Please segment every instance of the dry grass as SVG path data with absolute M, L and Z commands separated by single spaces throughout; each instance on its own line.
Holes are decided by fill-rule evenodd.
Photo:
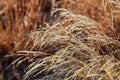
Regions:
M 31 57 L 27 60 L 33 60 L 32 65 L 31 63 L 27 69 L 28 70 L 24 78 L 25 80 L 32 79 L 46 79 L 50 78 L 51 80 L 55 80 L 59 78 L 67 80 L 78 80 L 82 79 L 99 80 L 103 79 L 104 80 L 110 80 L 119 79 L 120 75 L 119 74 L 120 61 L 119 63 L 120 57 L 120 52 L 119 54 L 120 48 L 120 42 L 104 34 L 104 32 L 99 28 L 100 26 L 98 23 L 92 20 L 87 17 L 80 15 L 75 15 L 67 10 L 61 9 L 61 13 L 59 19 L 61 21 L 56 22 L 53 26 L 49 26 L 42 30 L 36 32 L 31 33 L 31 40 L 32 38 L 34 44 L 30 51 L 21 51 L 24 53 L 29 54 L 33 54 L 32 50 L 33 51 L 39 50 L 39 55 L 42 55 L 47 57 L 42 58 L 38 57 L 40 58 L 38 59 L 34 57 L 35 53 L 34 53 L 32 59 Z
M 78 14 L 84 15 L 90 17 L 92 19 L 93 19 L 99 23 L 102 27 L 102 29 L 105 33 L 106 34 L 113 37 L 118 37 L 119 35 L 120 34 L 116 33 L 118 28 L 112 26 L 118 24 L 119 22 L 118 23 L 119 16 L 118 18 L 114 18 L 117 16 L 113 14 L 117 14 L 115 13 L 119 14 L 120 12 L 119 13 L 120 7 L 120 1 L 118 0 L 64 0 L 66 6 L 64 7 L 67 9 L 72 11 L 73 13 Z M 113 34 L 110 34 L 111 31 Z
M 52 26 L 46 23 L 37 31 L 33 31 L 35 27 L 39 27 L 41 22 L 39 9 L 40 5 L 36 2 L 40 0 L 33 1 L 31 0 L 22 0 L 24 1 L 19 0 L 16 2 L 13 0 L 11 1 L 7 0 L 2 2 L 0 2 L 3 7 L 0 11 L 0 28 L 0 43 L 0 49 L 3 49 L 0 52 L 3 56 L 6 56 L 5 59 L 1 58 L 0 69 L 2 69 L 3 63 L 6 58 L 11 58 L 11 56 L 14 61 L 6 68 L 13 66 L 13 74 L 15 75 L 20 72 L 14 73 L 16 68 L 21 66 L 21 65 L 25 67 L 24 72 L 25 73 L 24 77 L 22 76 L 24 80 L 36 80 L 34 79 L 43 80 L 72 80 L 120 80 L 120 49 L 119 34 L 120 36 L 119 29 L 119 7 L 120 3 L 119 0 L 65 0 L 61 0 L 62 5 L 60 6 L 63 8 L 58 8 L 54 9 L 51 13 L 57 16 L 54 21 Z M 21 75 L 17 75 L 18 80 Z

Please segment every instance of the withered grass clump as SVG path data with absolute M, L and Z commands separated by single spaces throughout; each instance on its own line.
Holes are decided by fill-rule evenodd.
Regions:
M 119 23 L 119 15 L 116 19 L 115 17 L 117 16 L 116 13 L 119 14 L 120 12 L 120 0 L 64 0 L 65 6 L 63 6 L 67 9 L 72 11 L 73 13 L 78 14 L 84 15 L 90 17 L 90 18 L 95 20 L 96 21 L 101 25 L 103 26 L 101 27 L 102 29 L 105 33 L 106 34 L 112 37 L 117 37 L 120 35 L 117 32 L 118 29 L 120 29 L 116 26 L 116 27 L 112 25 L 116 25 Z M 111 33 L 112 31 L 112 35 Z
M 24 79 L 25 80 L 36 80 L 34 79 L 43 80 L 100 80 L 120 80 L 120 53 L 119 30 L 119 15 L 116 16 L 116 13 L 119 14 L 119 0 L 64 0 L 58 1 L 55 5 L 59 4 L 63 8 L 58 8 L 54 9 L 51 13 L 55 18 L 50 26 L 49 23 L 44 23 L 44 25 L 40 25 L 42 21 L 41 16 L 42 12 L 39 10 L 41 6 L 39 3 L 40 0 L 2 0 L 0 3 L 0 54 L 2 54 L 0 58 L 0 79 L 4 80 L 5 79 L 9 80 L 11 77 L 11 80 L 15 78 L 18 80 Z M 10 68 L 11 70 L 6 71 Z M 36 28 L 36 31 L 33 29 Z M 39 29 L 38 31 L 38 27 L 40 27 Z M 7 78 L 6 76 L 7 73 Z
M 79 80 L 83 79 L 96 80 L 101 80 L 101 79 L 105 80 L 109 80 L 120 79 L 120 69 L 119 71 L 120 64 L 119 59 L 120 61 L 120 42 L 112 38 L 107 36 L 100 28 L 100 25 L 96 22 L 87 17 L 80 15 L 75 15 L 67 10 L 61 9 L 61 13 L 59 17 L 60 21 L 56 22 L 57 23 L 52 26 L 47 26 L 46 24 L 46 28 L 39 31 L 32 32 L 31 35 L 31 39 L 33 42 L 33 46 L 30 51 L 21 51 L 23 55 L 23 53 L 27 55 L 28 54 L 33 54 L 32 58 L 28 56 L 25 58 L 31 61 L 32 60 L 34 61 L 28 66 L 27 71 L 24 77 L 24 80 L 37 79 L 42 79 L 44 80 L 49 79 L 54 80 L 58 79 L 63 80 Z M 35 58 L 35 54 L 39 56 L 39 58 Z M 44 55 L 41 57 L 40 55 Z M 35 51 L 38 50 L 39 52 Z M 43 56 L 47 56 L 45 57 L 43 57 Z

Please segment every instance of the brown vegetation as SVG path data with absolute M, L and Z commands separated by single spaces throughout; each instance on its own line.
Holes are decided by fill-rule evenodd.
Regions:
M 33 80 L 37 79 L 42 80 L 120 80 L 120 37 L 119 39 L 120 33 L 120 15 L 119 17 L 120 9 L 120 1 L 118 0 L 61 0 L 1 0 L 0 3 L 0 61 L 0 80 Z

